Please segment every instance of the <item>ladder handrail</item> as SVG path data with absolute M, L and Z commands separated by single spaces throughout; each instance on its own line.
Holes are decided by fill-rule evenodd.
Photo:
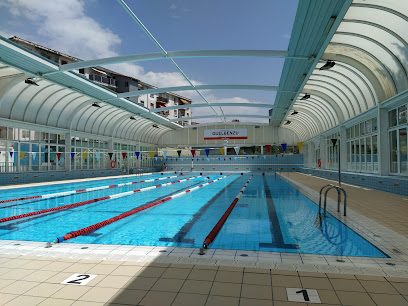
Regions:
M 340 212 L 341 192 L 343 193 L 344 197 L 344 216 L 346 216 L 347 202 L 347 194 L 345 190 L 342 187 L 333 185 L 334 184 L 327 184 L 320 189 L 319 200 L 319 210 L 318 214 L 321 215 L 321 196 L 324 189 L 327 188 L 324 194 L 324 209 L 323 216 L 326 217 L 327 207 L 327 196 L 328 192 L 332 189 L 336 189 L 338 195 L 337 202 L 337 211 Z
M 328 184 L 324 186 L 320 189 L 319 198 L 319 215 L 321 211 L 321 199 L 322 193 L 324 189 L 325 188 L 331 186 L 335 186 L 332 184 Z

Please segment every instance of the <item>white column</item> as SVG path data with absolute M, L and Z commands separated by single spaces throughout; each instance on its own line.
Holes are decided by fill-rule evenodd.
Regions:
M 72 149 L 71 142 L 71 133 L 66 133 L 65 136 L 65 151 L 64 155 L 65 161 L 65 170 L 69 172 L 72 171 L 71 164 L 71 153 Z
M 340 146 L 340 155 L 341 161 L 340 159 L 341 167 L 341 171 L 346 171 L 347 169 L 347 152 L 346 133 L 346 129 L 344 126 L 340 126 L 340 138 L 339 142 Z
M 311 140 L 308 144 L 307 148 L 308 152 L 308 156 L 307 165 L 308 167 L 312 167 L 313 163 L 314 165 L 315 155 L 315 150 L 313 150 L 314 143 Z
M 388 111 L 389 110 L 385 109 L 378 107 L 379 112 L 378 113 L 377 124 L 378 136 L 377 140 L 378 144 L 377 143 L 378 151 L 378 161 L 379 175 L 389 175 L 390 171 L 390 154 L 388 129 L 389 123 L 388 115 Z
M 321 165 L 321 169 L 326 169 L 327 160 L 326 151 L 325 137 L 321 135 L 320 138 L 320 153 Z

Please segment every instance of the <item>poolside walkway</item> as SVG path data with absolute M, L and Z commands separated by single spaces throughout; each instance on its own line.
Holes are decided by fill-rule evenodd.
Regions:
M 342 186 L 347 192 L 347 207 L 369 218 L 394 231 L 408 238 L 408 197 L 395 194 L 357 186 L 343 183 Z M 294 172 L 289 173 L 281 173 L 281 175 L 312 189 L 319 193 L 321 187 L 330 183 L 338 183 L 335 181 L 326 179 L 306 174 Z M 337 200 L 337 194 L 335 190 L 331 190 L 328 194 L 330 198 Z

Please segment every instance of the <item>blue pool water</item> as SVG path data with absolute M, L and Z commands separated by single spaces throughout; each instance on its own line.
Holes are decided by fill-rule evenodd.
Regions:
M 380 257 L 388 256 L 350 229 L 331 215 L 321 223 L 317 220 L 318 206 L 282 180 L 272 175 L 255 174 L 210 248 L 269 251 L 334 255 Z M 201 247 L 205 238 L 237 195 L 249 178 L 251 174 L 232 174 L 223 179 L 108 225 L 88 234 L 69 240 L 64 243 L 84 243 L 171 246 L 186 247 Z M 0 239 L 43 241 L 54 241 L 58 237 L 113 217 L 132 209 L 204 183 L 209 180 L 196 174 L 188 174 L 191 180 L 137 193 L 121 198 L 102 201 L 66 210 L 0 223 Z M 16 215 L 97 198 L 178 180 L 182 178 L 168 179 L 49 199 L 35 199 L 0 204 L 0 218 Z M 10 199 L 43 194 L 163 177 L 160 173 L 144 177 L 131 177 L 37 187 L 13 189 L 2 193 L 0 200 Z M 213 180 L 223 176 L 211 174 L 209 178 Z

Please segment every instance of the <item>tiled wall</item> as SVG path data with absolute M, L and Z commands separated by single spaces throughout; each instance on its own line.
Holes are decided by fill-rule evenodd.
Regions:
M 395 176 L 380 176 L 372 174 L 368 174 L 347 172 L 341 172 L 341 178 L 342 182 L 364 187 L 397 194 L 404 195 L 408 195 L 408 178 L 403 178 Z M 300 168 L 300 172 L 320 177 L 334 180 L 338 180 L 338 171 L 316 169 L 310 168 Z
M 41 172 L 12 173 L 8 173 L 0 174 L 0 185 L 10 185 L 26 183 L 34 183 L 48 181 L 53 181 L 74 179 L 89 178 L 105 176 L 112 176 L 124 174 L 124 170 L 120 169 L 107 169 L 103 170 L 91 170 L 73 171 L 69 172 L 65 171 Z
M 274 155 L 270 156 L 262 155 L 237 156 L 229 155 L 225 156 L 221 155 L 214 156 L 210 155 L 208 158 L 204 156 L 195 157 L 193 163 L 194 171 L 250 171 L 254 172 L 299 171 L 299 168 L 303 166 L 303 155 Z M 192 156 L 189 157 L 182 157 L 181 159 L 177 157 L 167 157 L 167 160 L 159 157 L 154 161 L 154 165 L 157 170 L 161 169 L 163 163 L 166 163 L 168 171 L 180 171 L 181 167 L 185 171 L 191 171 L 192 165 Z

